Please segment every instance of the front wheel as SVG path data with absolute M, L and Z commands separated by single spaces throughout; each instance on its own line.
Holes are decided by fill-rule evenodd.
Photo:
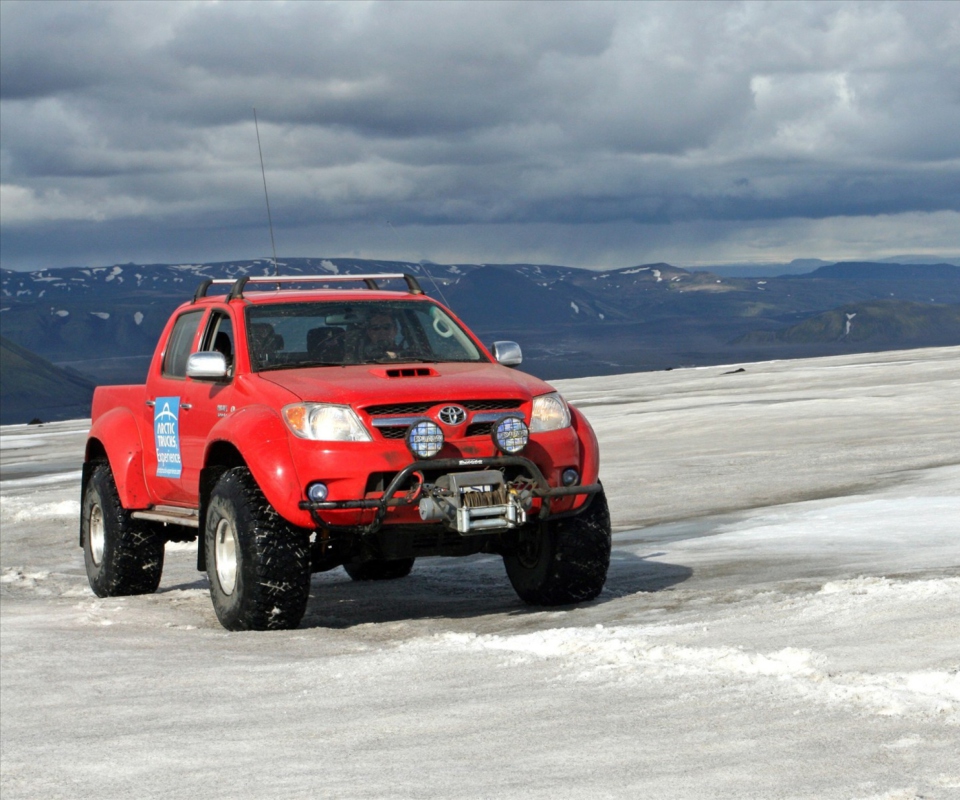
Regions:
M 412 569 L 415 558 L 392 560 L 393 561 L 376 560 L 355 564 L 344 564 L 344 569 L 353 581 L 392 580 L 408 576 Z
M 310 586 L 310 554 L 308 533 L 286 523 L 269 504 L 247 468 L 237 467 L 224 473 L 212 491 L 205 520 L 204 541 L 207 569 L 212 600 L 219 621 L 228 630 L 272 630 L 296 628 L 305 612 Z
M 605 583 L 610 561 L 611 547 L 611 523 L 605 495 L 601 489 L 594 497 L 588 508 L 577 516 L 546 522 L 525 533 L 516 549 L 503 556 L 507 574 L 518 596 L 528 604 L 552 606 L 588 601 L 599 595 Z
M 163 568 L 165 540 L 149 522 L 134 520 L 121 503 L 109 463 L 100 463 L 93 470 L 83 492 L 81 519 L 81 538 L 88 581 L 95 594 L 100 597 L 107 597 L 153 593 L 158 588 Z

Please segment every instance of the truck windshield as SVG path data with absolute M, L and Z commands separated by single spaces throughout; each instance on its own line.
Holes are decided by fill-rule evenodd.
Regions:
M 250 306 L 246 310 L 247 337 L 252 369 L 258 371 L 316 366 L 341 366 L 345 365 L 485 361 L 486 359 L 467 334 L 438 306 L 430 302 L 389 301 L 319 302 L 314 301 Z

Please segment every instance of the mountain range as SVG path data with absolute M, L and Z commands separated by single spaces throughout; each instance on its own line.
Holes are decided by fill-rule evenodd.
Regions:
M 0 395 L 0 424 L 86 416 L 89 412 L 94 387 L 93 383 L 68 369 L 60 368 L 14 343 L 0 336 Z
M 519 264 L 442 264 L 352 259 L 294 258 L 277 263 L 283 275 L 330 275 L 406 272 L 417 276 L 426 293 L 446 303 L 485 340 L 514 339 L 524 347 L 524 369 L 547 379 L 691 366 L 911 347 L 960 344 L 960 267 L 950 264 L 901 264 L 862 262 L 827 264 L 805 273 L 763 277 L 729 277 L 657 263 L 600 271 L 553 265 Z M 141 382 L 158 337 L 173 308 L 191 297 L 202 279 L 274 274 L 274 263 L 266 259 L 199 264 L 124 264 L 107 267 L 73 267 L 26 272 L 0 271 L 0 333 L 16 345 L 96 383 Z M 3 367 L 4 402 L 14 374 Z

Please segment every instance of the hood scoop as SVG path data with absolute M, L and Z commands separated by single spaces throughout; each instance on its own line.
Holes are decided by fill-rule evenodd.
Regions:
M 431 367 L 415 366 L 407 366 L 403 367 L 393 367 L 369 370 L 371 373 L 379 377 L 391 379 L 396 378 L 431 377 L 439 376 L 437 371 Z

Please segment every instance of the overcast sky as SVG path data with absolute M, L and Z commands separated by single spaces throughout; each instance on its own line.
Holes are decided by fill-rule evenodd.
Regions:
M 679 265 L 814 258 L 877 258 L 906 252 L 956 256 L 960 245 L 960 2 L 634 3 L 439 2 L 0 2 L 0 139 L 2 266 L 19 269 L 126 262 L 193 262 L 265 256 L 270 244 L 252 107 L 256 107 L 279 255 L 477 262 L 538 262 L 590 267 L 618 267 L 663 260 Z

